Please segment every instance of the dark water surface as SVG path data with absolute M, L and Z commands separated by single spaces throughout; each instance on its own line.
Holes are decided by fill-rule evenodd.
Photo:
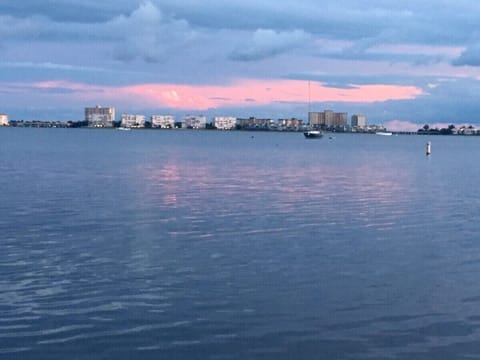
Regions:
M 301 134 L 197 131 L 129 131 L 73 129 L 25 129 L 1 128 L 0 141 L 0 358 L 31 359 L 406 359 L 478 358 L 480 353 L 480 197 L 480 137 L 446 137 L 351 135 L 336 135 L 334 139 L 305 140 Z M 432 156 L 425 157 L 425 141 L 432 141 Z

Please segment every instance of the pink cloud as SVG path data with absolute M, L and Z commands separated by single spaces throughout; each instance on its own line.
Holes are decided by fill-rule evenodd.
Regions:
M 118 87 L 101 86 L 61 81 L 53 81 L 34 83 L 35 87 L 44 89 L 57 88 L 69 89 L 74 91 L 70 94 L 62 94 L 62 96 L 72 96 L 76 99 L 98 103 L 102 101 L 119 102 L 130 105 L 165 107 L 176 109 L 195 109 L 200 110 L 228 106 L 241 106 L 264 105 L 281 102 L 306 103 L 309 99 L 313 102 L 380 102 L 390 100 L 399 100 L 412 99 L 423 94 L 422 89 L 412 86 L 384 85 L 360 85 L 345 89 L 328 87 L 316 82 L 310 84 L 310 89 L 307 81 L 291 80 L 261 80 L 245 79 L 224 85 L 206 86 L 171 84 L 141 84 Z
M 411 86 L 375 85 L 358 86 L 347 89 L 343 89 L 327 87 L 319 83 L 311 84 L 309 96 L 308 82 L 295 80 L 242 80 L 232 84 L 220 86 L 202 86 L 167 84 L 145 84 L 128 86 L 120 89 L 125 95 L 138 97 L 148 102 L 152 105 L 159 105 L 182 109 L 188 109 L 195 108 L 200 110 L 228 105 L 242 106 L 251 105 L 265 105 L 277 102 L 291 102 L 306 103 L 309 98 L 313 102 L 375 102 L 391 100 L 412 99 L 423 94 L 422 89 Z

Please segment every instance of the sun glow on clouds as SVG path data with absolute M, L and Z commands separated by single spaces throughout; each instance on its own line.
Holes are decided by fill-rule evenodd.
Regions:
M 296 80 L 263 80 L 243 79 L 227 85 L 205 86 L 173 84 L 140 84 L 117 87 L 110 87 L 68 82 L 48 81 L 34 84 L 34 87 L 45 89 L 59 88 L 72 90 L 72 92 L 63 96 L 73 96 L 80 100 L 100 101 L 121 102 L 133 105 L 168 107 L 174 109 L 191 109 L 202 110 L 230 106 L 253 106 L 266 105 L 280 102 L 286 103 L 325 102 L 363 102 L 367 103 L 391 100 L 401 100 L 412 99 L 424 94 L 420 88 L 412 86 L 384 85 L 360 85 L 347 88 L 340 88 L 328 87 L 320 83 Z

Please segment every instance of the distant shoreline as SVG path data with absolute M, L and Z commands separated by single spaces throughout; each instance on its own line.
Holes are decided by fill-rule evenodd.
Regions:
M 391 131 L 377 125 L 372 125 L 372 128 L 363 128 L 361 129 L 348 127 L 326 128 L 320 128 L 321 131 L 332 134 L 338 133 L 353 134 L 365 134 L 374 135 L 378 133 L 388 132 L 395 135 L 448 136 L 480 136 L 480 131 L 472 127 L 464 127 L 457 129 L 453 128 L 445 129 L 430 129 L 426 130 L 423 128 L 416 131 Z M 222 132 L 235 131 L 251 132 L 302 133 L 311 129 L 308 127 L 290 128 L 270 127 L 252 127 L 224 129 L 215 128 L 210 123 L 205 128 L 179 127 L 169 128 L 153 127 L 149 126 L 141 127 L 128 127 L 127 130 L 146 131 L 183 131 L 187 130 L 202 131 L 217 131 Z M 0 128 L 47 128 L 80 129 L 101 130 L 117 130 L 123 128 L 118 124 L 111 127 L 98 127 L 86 126 L 84 122 L 42 121 L 22 121 L 12 120 L 9 125 L 0 126 Z

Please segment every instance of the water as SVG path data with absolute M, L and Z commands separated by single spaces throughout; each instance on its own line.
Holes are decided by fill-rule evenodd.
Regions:
M 478 192 L 480 137 L 377 136 L 340 134 L 331 139 L 305 140 L 302 134 L 198 131 L 129 131 L 73 129 L 26 129 L 2 128 L 0 132 L 0 358 L 37 359 L 303 359 L 470 358 L 480 354 L 480 252 L 478 215 L 480 196 Z M 432 156 L 425 157 L 425 143 L 432 140 Z

